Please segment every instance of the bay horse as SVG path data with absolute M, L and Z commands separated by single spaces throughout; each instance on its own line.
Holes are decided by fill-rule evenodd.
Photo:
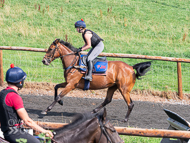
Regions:
M 112 101 L 112 98 L 114 93 L 118 88 L 128 106 L 128 110 L 124 120 L 122 121 L 127 122 L 129 118 L 129 116 L 133 108 L 134 104 L 131 98 L 130 97 L 130 92 L 132 89 L 137 79 L 141 76 L 145 75 L 151 65 L 151 62 L 146 62 L 135 64 L 134 66 L 130 66 L 127 64 L 121 61 L 108 61 L 108 68 L 105 76 L 96 75 L 92 75 L 93 79 L 90 83 L 90 87 L 89 88 L 90 90 L 94 90 L 108 88 L 107 93 L 107 95 L 103 103 L 97 107 L 93 110 L 94 113 L 99 111 L 102 108 Z M 42 61 L 44 65 L 48 65 L 54 60 L 57 58 L 61 58 L 63 67 L 65 70 L 64 69 L 64 74 L 65 82 L 58 84 L 54 87 L 55 93 L 55 99 L 52 104 L 47 107 L 47 109 L 40 113 L 44 114 L 48 114 L 46 113 L 51 110 L 56 103 L 57 102 L 61 105 L 63 105 L 63 101 L 60 99 L 63 97 L 69 92 L 74 89 L 77 88 L 83 89 L 85 82 L 83 78 L 84 74 L 85 73 L 81 73 L 80 69 L 76 68 L 79 62 L 79 57 L 80 53 L 77 52 L 77 48 L 74 47 L 69 43 L 59 39 L 56 39 L 49 47 Z M 58 96 L 57 95 L 58 88 L 64 88 Z M 136 74 L 134 70 L 134 68 L 136 70 Z
M 65 126 L 58 129 L 54 130 L 53 135 L 54 133 L 54 137 L 52 140 L 53 143 L 124 143 L 124 141 L 122 140 L 112 124 L 106 118 L 106 110 L 105 108 L 102 112 L 96 113 L 89 112 L 81 114 L 78 114 L 75 118 L 75 120 L 71 123 Z

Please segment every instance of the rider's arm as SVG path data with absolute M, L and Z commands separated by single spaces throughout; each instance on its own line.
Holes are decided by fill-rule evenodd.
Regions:
M 86 40 L 86 42 L 84 46 L 83 45 L 82 50 L 86 50 L 90 48 L 91 48 L 91 40 L 92 34 L 90 33 L 86 33 L 84 36 Z
M 26 125 L 35 130 L 40 132 L 41 133 L 46 133 L 50 135 L 52 138 L 53 136 L 53 135 L 51 131 L 47 130 L 44 129 L 36 124 L 28 115 L 27 110 L 26 112 L 25 108 L 21 108 L 17 110 L 16 110 L 19 116 L 24 122 Z

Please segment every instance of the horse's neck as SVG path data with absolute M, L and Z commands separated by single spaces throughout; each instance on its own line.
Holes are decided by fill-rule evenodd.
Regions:
M 73 51 L 66 47 L 67 46 L 62 45 L 61 49 L 62 55 L 64 57 L 61 57 L 62 61 L 63 67 L 66 68 L 70 66 L 71 66 L 72 62 L 75 60 L 75 56 L 77 55 L 71 53 L 75 53 Z
M 73 141 L 71 142 L 77 142 L 79 140 L 79 136 L 82 143 L 83 142 L 91 142 L 89 141 L 93 142 L 97 137 L 96 137 L 98 129 L 99 129 L 98 122 L 97 123 L 96 119 L 91 119 L 89 120 L 88 120 L 75 127 L 69 128 L 71 129 L 67 128 L 69 129 L 63 127 L 63 128 L 58 131 L 55 130 L 56 134 L 54 138 L 57 141 L 61 140 L 63 142 L 69 141 L 69 142 Z M 68 136 L 68 134 L 72 134 L 72 136 Z

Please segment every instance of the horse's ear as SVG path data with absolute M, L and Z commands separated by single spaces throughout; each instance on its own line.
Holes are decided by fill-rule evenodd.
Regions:
M 103 119 L 105 122 L 107 114 L 106 108 L 104 108 Z
M 59 39 L 54 39 L 56 40 L 52 43 L 57 44 L 59 44 L 57 43 L 61 40 Z

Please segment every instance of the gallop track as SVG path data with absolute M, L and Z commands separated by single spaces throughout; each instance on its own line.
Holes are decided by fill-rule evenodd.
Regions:
M 170 110 L 178 114 L 182 117 L 188 121 L 190 121 L 190 105 L 174 104 L 159 103 L 144 101 L 134 101 L 135 106 L 133 111 L 129 119 L 128 123 L 123 123 L 122 121 L 124 117 L 127 110 L 127 104 L 122 100 L 114 100 L 106 106 L 107 110 L 107 116 L 114 125 L 114 126 L 131 127 L 145 128 L 152 129 L 166 129 L 169 125 L 167 121 L 168 117 L 163 110 L 165 108 Z M 24 105 L 31 118 L 37 121 L 52 122 L 69 123 L 72 119 L 75 114 L 90 111 L 96 107 L 101 103 L 102 103 L 103 99 L 82 98 L 70 97 L 64 97 L 63 99 L 64 103 L 63 107 L 58 104 L 46 115 L 41 115 L 41 111 L 45 109 L 53 100 L 53 96 L 42 96 L 26 95 L 22 95 L 23 101 L 24 101 Z

